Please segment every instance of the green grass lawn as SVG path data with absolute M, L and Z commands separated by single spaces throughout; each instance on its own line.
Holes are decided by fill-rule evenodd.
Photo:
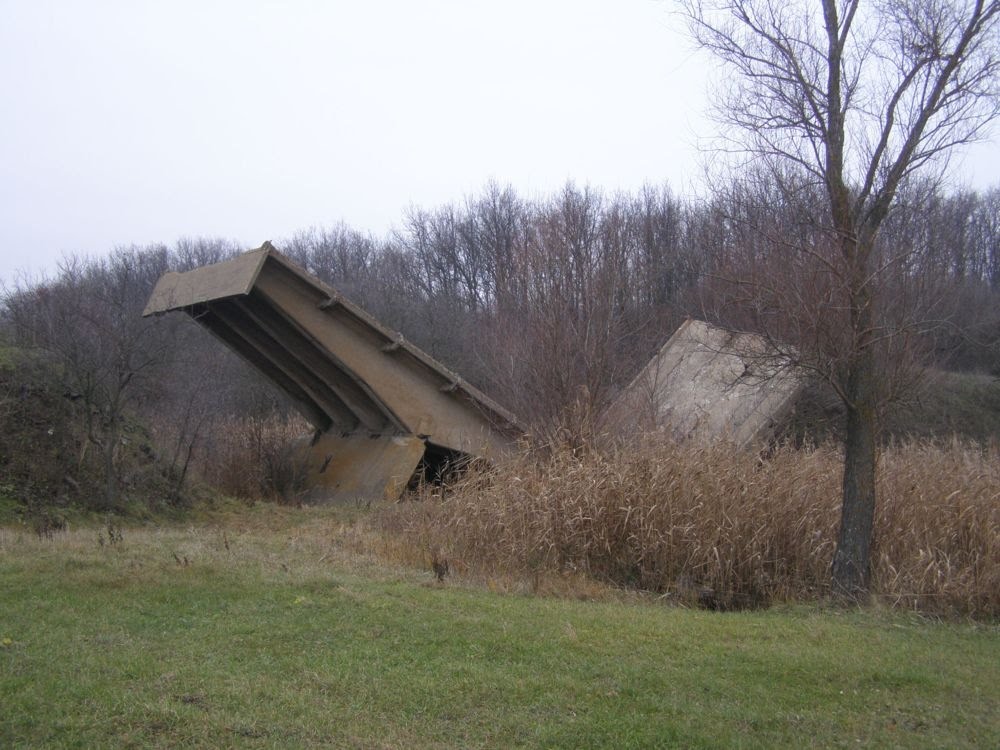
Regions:
M 429 572 L 403 570 L 378 561 L 376 539 L 330 512 L 255 510 L 240 520 L 187 527 L 125 529 L 121 543 L 99 545 L 98 528 L 76 529 L 47 541 L 19 528 L 0 529 L 0 747 L 520 747 L 1000 747 L 1000 634 L 995 626 L 932 622 L 884 612 L 842 612 L 803 607 L 723 614 L 687 610 L 633 598 L 576 601 L 494 592 L 456 579 L 436 584 Z

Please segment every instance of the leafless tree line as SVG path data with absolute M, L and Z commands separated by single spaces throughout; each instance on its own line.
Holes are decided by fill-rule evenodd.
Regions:
M 616 195 L 570 184 L 544 200 L 529 201 L 494 183 L 461 203 L 432 209 L 412 208 L 392 236 L 374 237 L 343 225 L 304 231 L 275 244 L 292 259 L 509 406 L 544 435 L 579 432 L 633 376 L 685 317 L 701 317 L 745 330 L 769 330 L 775 308 L 792 305 L 787 294 L 809 292 L 817 303 L 829 289 L 818 234 L 800 205 L 763 180 L 743 180 L 705 200 L 681 199 L 664 186 Z M 180 496 L 192 466 L 210 462 L 220 427 L 235 418 L 287 412 L 283 399 L 224 347 L 183 316 L 142 319 L 140 313 L 157 278 L 167 270 L 184 270 L 226 259 L 246 249 L 221 239 L 184 239 L 172 246 L 125 247 L 99 259 L 66 258 L 53 277 L 7 288 L 3 298 L 3 334 L 10 343 L 48 358 L 52 386 L 74 411 L 81 431 L 77 455 L 65 458 L 71 483 L 87 459 L 100 457 L 103 505 L 116 508 L 127 485 L 127 444 L 145 440 L 167 470 L 163 492 Z M 947 366 L 996 371 L 1000 362 L 1000 190 L 943 192 L 913 185 L 912 211 L 906 199 L 888 219 L 877 241 L 881 257 L 906 259 L 884 268 L 899 293 L 883 297 L 909 314 L 922 305 L 920 320 L 940 323 L 913 331 L 924 361 Z M 787 283 L 783 245 L 798 247 L 815 234 L 818 261 L 813 286 Z M 844 336 L 843 312 L 816 306 L 815 335 Z M 17 399 L 20 383 L 6 382 L 4 404 Z M 774 330 L 798 342 L 802 332 Z M 138 437 L 132 422 L 148 430 Z

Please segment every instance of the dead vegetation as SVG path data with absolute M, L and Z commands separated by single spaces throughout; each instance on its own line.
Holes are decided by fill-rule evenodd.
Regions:
M 302 441 L 310 432 L 310 427 L 302 418 L 273 415 L 229 419 L 221 425 L 210 449 L 199 460 L 200 475 L 214 487 L 225 494 L 250 501 L 263 500 L 278 502 L 282 504 L 297 504 L 305 474 L 304 457 L 301 453 Z
M 813 600 L 827 596 L 840 507 L 842 458 L 836 447 L 778 448 L 765 458 L 720 444 L 705 446 L 661 441 L 610 450 L 555 448 L 542 458 L 528 452 L 494 469 L 477 471 L 443 491 L 425 487 L 412 501 L 383 512 L 377 521 L 397 557 L 425 566 L 430 551 L 449 560 L 453 569 L 485 578 L 515 575 L 538 586 L 544 578 L 597 581 L 656 593 L 694 605 L 715 609 L 756 608 L 780 600 Z M 1000 459 L 998 450 L 955 441 L 945 445 L 921 442 L 891 445 L 882 452 L 874 557 L 873 594 L 890 605 L 924 612 L 989 618 L 1000 615 Z

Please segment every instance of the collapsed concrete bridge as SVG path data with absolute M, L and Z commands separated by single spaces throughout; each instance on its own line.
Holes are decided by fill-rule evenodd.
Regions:
M 524 433 L 513 415 L 451 371 L 276 251 L 269 242 L 259 248 L 227 261 L 181 273 L 169 272 L 159 280 L 142 315 L 147 316 L 182 310 L 242 356 L 287 395 L 316 430 L 308 451 L 306 483 L 312 499 L 331 501 L 398 496 L 419 467 L 470 456 L 497 457 L 510 447 Z
M 227 344 L 287 394 L 316 431 L 306 454 L 306 486 L 311 500 L 326 501 L 398 497 L 414 475 L 466 457 L 498 458 L 525 433 L 514 416 L 455 374 L 266 244 L 233 259 L 182 273 L 167 273 L 159 280 L 143 314 L 149 316 L 180 309 Z M 766 437 L 798 398 L 804 380 L 758 336 L 719 329 L 701 321 L 687 320 L 604 414 L 602 421 L 610 433 L 627 436 L 663 430 L 677 439 L 728 438 L 739 449 Z

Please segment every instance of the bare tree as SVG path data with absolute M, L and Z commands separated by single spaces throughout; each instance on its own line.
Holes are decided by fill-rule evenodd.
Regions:
M 680 0 L 695 42 L 722 62 L 724 73 L 713 114 L 727 129 L 722 150 L 767 171 L 784 198 L 807 210 L 810 242 L 795 242 L 796 253 L 812 267 L 827 267 L 838 283 L 828 289 L 833 296 L 801 297 L 799 310 L 818 310 L 820 305 L 843 317 L 845 333 L 831 342 L 842 365 L 831 375 L 847 410 L 841 529 L 832 567 L 833 590 L 854 597 L 868 590 L 876 487 L 879 390 L 878 349 L 896 331 L 883 317 L 878 285 L 890 267 L 904 271 L 897 257 L 879 257 L 877 239 L 881 225 L 894 208 L 901 188 L 916 176 L 942 175 L 950 152 L 981 137 L 1000 110 L 999 0 L 882 0 L 870 4 L 857 0 Z M 798 199 L 804 189 L 819 189 L 821 211 Z M 818 343 L 805 337 L 796 342 L 805 361 Z M 832 250 L 840 262 L 830 268 Z
M 142 318 L 140 313 L 155 280 L 165 269 L 166 253 L 134 250 L 118 250 L 107 259 L 91 262 L 72 257 L 62 261 L 57 279 L 7 293 L 4 300 L 8 319 L 20 345 L 48 353 L 55 360 L 67 397 L 77 404 L 85 435 L 78 462 L 81 466 L 91 445 L 101 451 L 105 484 L 103 507 L 110 510 L 119 508 L 119 485 L 118 460 L 125 417 L 156 365 L 168 357 L 172 338 L 163 330 L 173 324 Z

